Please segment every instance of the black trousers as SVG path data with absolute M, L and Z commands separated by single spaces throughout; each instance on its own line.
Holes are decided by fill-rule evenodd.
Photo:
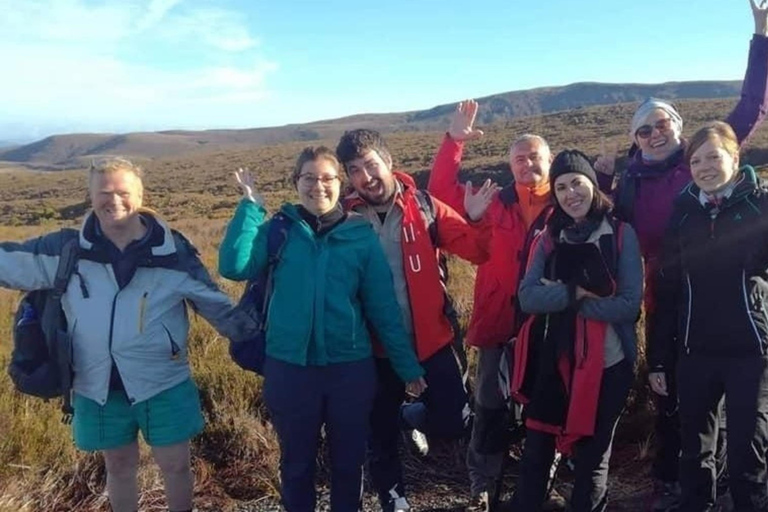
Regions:
M 666 483 L 678 482 L 679 476 L 681 445 L 680 422 L 678 403 L 677 378 L 675 371 L 666 374 L 668 396 L 656 395 L 657 416 L 655 424 L 656 452 L 652 467 L 652 474 L 654 478 Z M 724 402 L 722 400 L 719 411 L 719 423 L 715 456 L 716 478 L 718 487 L 727 485 L 727 425 Z
M 604 370 L 601 385 L 594 435 L 579 441 L 574 448 L 575 480 L 569 510 L 576 512 L 606 511 L 608 466 L 611 453 L 613 436 L 633 380 L 633 367 L 628 361 L 624 360 Z M 555 436 L 538 430 L 528 429 L 512 508 L 517 512 L 539 512 L 545 497 L 550 468 L 555 454 Z
M 405 424 L 401 419 L 400 410 L 405 398 L 405 387 L 394 371 L 388 359 L 376 359 L 378 385 L 370 419 L 371 433 L 369 441 L 367 462 L 371 482 L 383 506 L 391 500 L 390 489 L 400 496 L 405 496 L 399 449 L 400 432 L 402 428 L 417 428 L 429 436 L 440 438 L 461 438 L 465 429 L 465 415 L 468 411 L 468 396 L 463 380 L 461 367 L 450 344 L 426 360 L 421 362 L 428 388 L 419 399 L 426 413 L 419 425 Z
M 727 453 L 730 489 L 736 511 L 768 511 L 768 474 L 766 470 L 766 453 L 768 449 L 768 357 L 720 357 L 700 355 L 687 355 L 680 358 L 677 368 L 682 447 L 680 478 L 682 493 L 681 511 L 700 512 L 714 505 L 716 494 L 716 469 L 715 462 L 716 440 L 720 424 L 718 409 L 724 395 L 729 435 Z

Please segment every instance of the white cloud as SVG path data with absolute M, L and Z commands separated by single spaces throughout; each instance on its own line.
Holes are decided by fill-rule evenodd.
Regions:
M 257 46 L 258 40 L 252 36 L 243 24 L 236 13 L 216 8 L 205 8 L 189 12 L 175 20 L 173 24 L 163 28 L 162 33 L 165 37 L 177 40 L 199 40 L 210 46 L 219 50 L 231 52 L 241 52 Z
M 196 8 L 193 2 L 178 0 L 134 0 L 94 3 L 81 0 L 63 0 L 15 2 L 0 0 L 0 51 L 5 79 L 0 81 L 0 139 L 5 137 L 3 127 L 26 120 L 33 124 L 47 123 L 59 125 L 63 122 L 76 126 L 115 127 L 119 130 L 131 130 L 139 127 L 226 125 L 221 116 L 243 104 L 250 106 L 268 97 L 267 78 L 278 69 L 277 64 L 265 58 L 258 50 L 258 40 L 239 13 L 216 8 Z M 182 60 L 177 52 L 195 55 L 195 59 Z
M 143 15 L 136 25 L 136 28 L 141 31 L 147 29 L 160 22 L 170 10 L 183 1 L 181 0 L 150 0 L 149 4 L 146 9 Z

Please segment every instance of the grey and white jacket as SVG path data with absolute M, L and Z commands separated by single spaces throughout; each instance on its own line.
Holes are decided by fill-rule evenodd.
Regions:
M 59 231 L 20 243 L 0 242 L 0 286 L 20 290 L 52 289 L 60 254 L 66 238 L 79 236 L 80 254 L 76 270 L 61 301 L 73 344 L 74 392 L 103 405 L 107 400 L 113 359 L 131 404 L 141 402 L 190 378 L 187 343 L 189 328 L 187 302 L 221 334 L 236 341 L 252 338 L 258 328 L 252 319 L 233 306 L 229 297 L 216 286 L 198 257 L 196 249 L 179 233 L 172 230 L 156 216 L 149 214 L 159 227 L 153 234 L 130 282 L 120 290 L 108 253 L 98 241 L 95 216 L 90 212 L 79 231 Z

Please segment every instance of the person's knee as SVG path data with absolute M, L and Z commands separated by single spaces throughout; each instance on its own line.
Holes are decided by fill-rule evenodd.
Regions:
M 507 411 L 504 409 L 490 409 L 482 407 L 476 407 L 471 442 L 472 448 L 479 454 L 492 454 L 504 451 L 506 449 L 508 440 L 507 431 Z
M 138 445 L 135 442 L 119 448 L 105 450 L 102 452 L 104 457 L 107 473 L 116 477 L 125 477 L 135 475 L 138 469 L 139 455 Z
M 165 447 L 153 447 L 153 452 L 155 461 L 164 475 L 177 475 L 191 473 L 191 465 L 189 451 L 189 446 L 188 441 L 174 445 Z

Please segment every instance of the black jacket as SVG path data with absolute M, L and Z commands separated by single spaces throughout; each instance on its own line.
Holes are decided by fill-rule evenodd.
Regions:
M 675 348 L 683 354 L 703 354 L 721 357 L 762 356 L 768 352 L 768 215 L 768 189 L 751 167 L 744 167 L 734 191 L 717 206 L 702 205 L 699 199 L 700 190 L 693 182 L 684 188 L 675 203 L 674 212 L 667 230 L 655 288 L 656 307 L 649 318 L 648 362 L 651 371 L 671 370 Z

